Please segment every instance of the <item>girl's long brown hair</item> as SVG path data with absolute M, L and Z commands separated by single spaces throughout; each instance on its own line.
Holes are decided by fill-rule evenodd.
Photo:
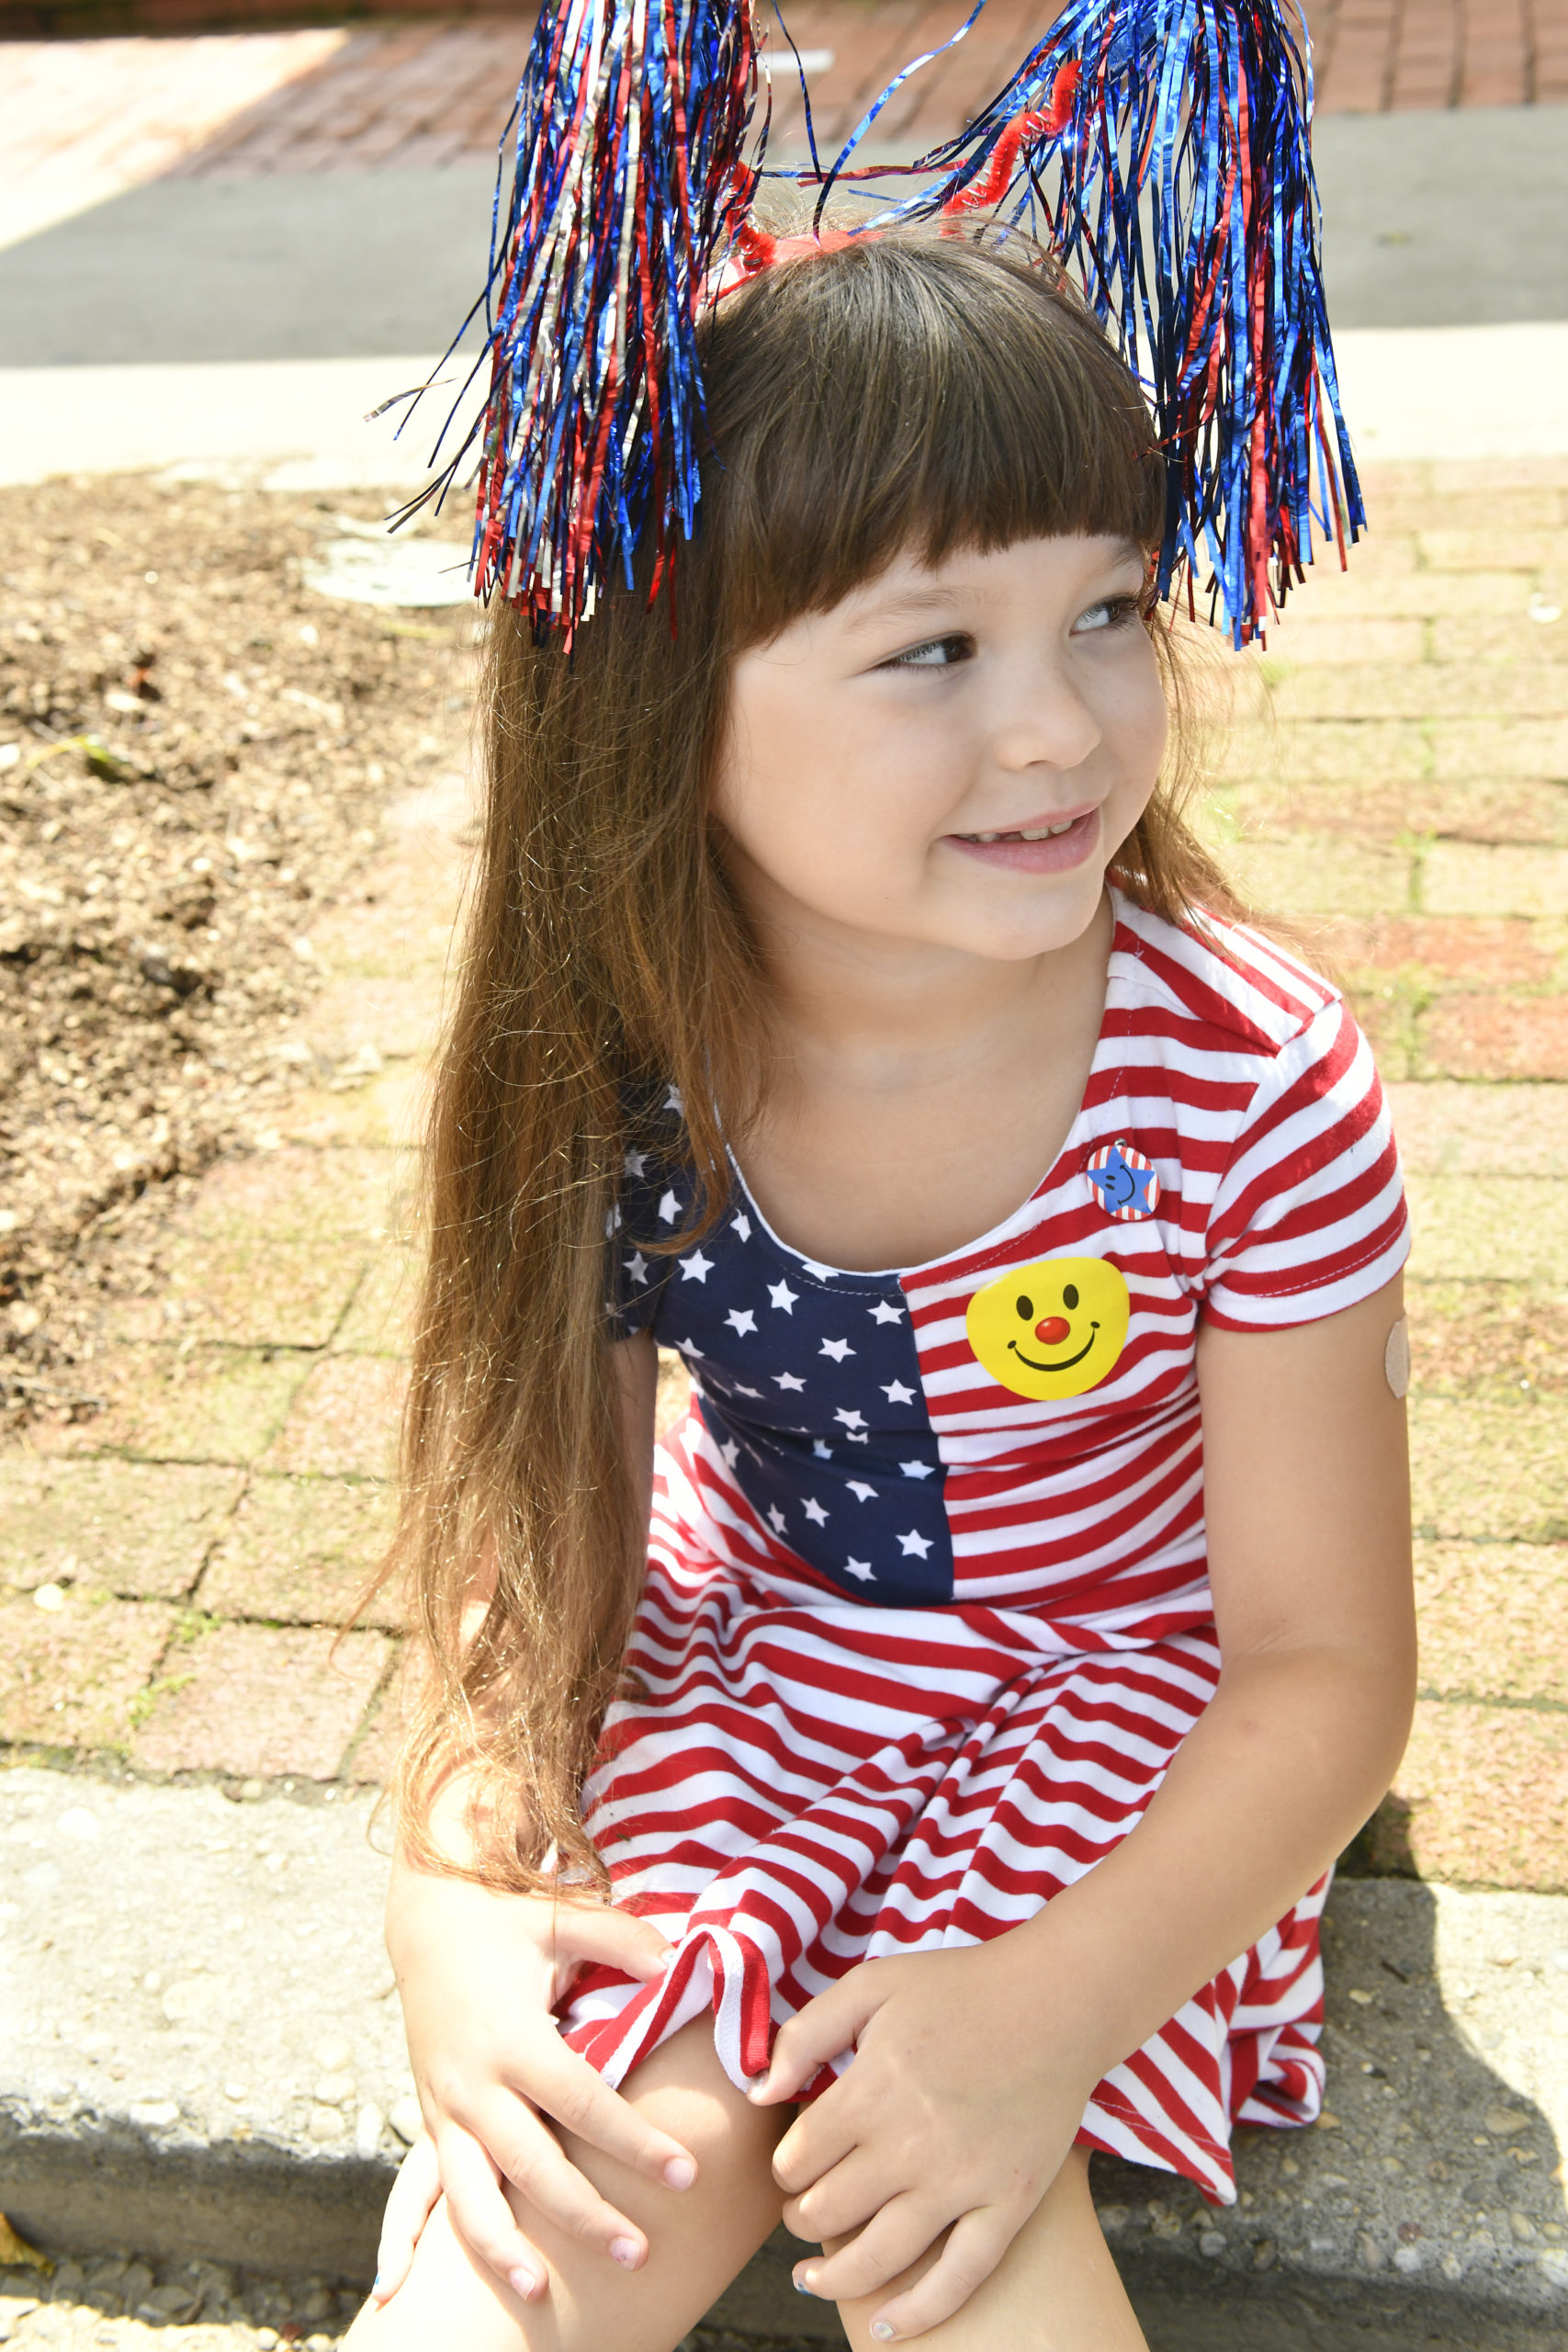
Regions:
M 723 1133 L 742 1133 L 765 1075 L 766 981 L 727 876 L 708 800 L 734 658 L 807 612 L 827 609 L 907 549 L 935 564 L 957 548 L 996 548 L 1027 537 L 1080 533 L 1159 543 L 1165 473 L 1137 387 L 1078 302 L 1040 257 L 955 238 L 894 234 L 775 267 L 722 303 L 705 328 L 705 370 L 710 447 L 695 537 L 681 552 L 672 595 L 650 604 L 646 585 L 605 595 L 569 656 L 502 608 L 490 632 L 487 801 L 456 995 L 430 1116 L 427 1187 L 430 1245 L 406 1419 L 400 1523 L 388 1572 L 408 1572 L 425 1658 L 395 1790 L 405 1847 L 430 1862 L 429 1802 L 454 1765 L 469 1766 L 479 1876 L 522 1890 L 546 1884 L 552 1871 L 604 1883 L 578 1807 L 604 1713 L 615 1692 L 644 1571 L 646 1503 L 626 1464 L 605 1306 L 606 1238 L 638 1100 L 680 1089 L 706 1220 L 719 1214 L 728 1177 Z M 1232 904 L 1222 877 L 1180 818 L 1180 756 L 1110 869 L 1128 895 L 1168 918 Z M 1166 623 L 1148 623 L 1172 678 Z

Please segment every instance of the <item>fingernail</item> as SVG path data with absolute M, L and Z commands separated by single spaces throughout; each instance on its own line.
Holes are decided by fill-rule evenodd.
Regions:
M 815 2295 L 815 2290 L 799 2273 L 792 2274 L 795 2290 L 800 2294 L 810 2296 Z
M 764 2072 L 751 2079 L 748 2086 L 748 2095 L 754 2098 L 761 2095 L 767 2088 L 769 2078 L 769 2071 Z
M 696 2176 L 696 2168 L 693 2161 L 685 2157 L 671 2159 L 664 2166 L 662 2176 L 665 2185 L 673 2190 L 685 2190 L 691 2187 Z
M 608 2249 L 612 2258 L 622 2267 L 629 2270 L 637 2267 L 641 2259 L 641 2250 L 636 2242 L 628 2238 L 623 2237 L 612 2241 Z
M 386 2301 L 389 2291 L 387 2286 L 381 2275 L 378 2272 L 370 2290 L 372 2300 L 379 2302 Z
M 874 2339 L 879 2342 L 888 2342 L 894 2340 L 897 2332 L 892 2324 L 885 2320 L 877 2320 L 871 2324 L 870 2333 Z
M 536 2291 L 538 2282 L 535 2274 L 519 2266 L 509 2274 L 509 2284 L 521 2300 L 528 2301 Z

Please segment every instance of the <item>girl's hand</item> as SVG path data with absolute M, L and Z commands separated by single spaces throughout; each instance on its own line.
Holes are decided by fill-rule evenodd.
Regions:
M 916 2335 L 954 2314 L 997 2265 L 1066 2159 L 1098 2076 L 1043 2015 L 1039 1966 L 1026 1969 L 1010 1934 L 984 1945 L 871 1961 L 857 1967 L 779 2030 L 768 2073 L 751 2095 L 767 2103 L 796 2097 L 823 2064 L 852 2046 L 852 2066 L 799 2116 L 775 2151 L 774 2177 L 791 2194 L 783 2217 L 793 2233 L 820 2241 L 859 2233 L 832 2256 L 802 2262 L 795 2276 L 811 2293 L 838 2300 L 873 2295 L 951 2232 L 937 2262 L 874 2316 L 878 2339 Z
M 437 2194 L 444 2191 L 456 2226 L 471 2249 L 525 2301 L 543 2295 L 548 2279 L 545 2261 L 520 2231 L 502 2185 L 508 2180 L 551 2222 L 633 2270 L 649 2252 L 644 2233 L 606 2201 L 565 2155 L 546 2118 L 672 2190 L 690 2187 L 697 2168 L 688 2150 L 647 2122 L 560 2040 L 551 2007 L 584 1964 L 602 1962 L 645 1981 L 658 1978 L 668 1952 L 666 1939 L 652 1925 L 610 1907 L 502 1894 L 396 1862 L 388 1905 L 387 1940 L 402 2001 L 411 2059 L 429 2140 L 412 2149 L 389 2203 L 380 2300 L 398 2284 Z

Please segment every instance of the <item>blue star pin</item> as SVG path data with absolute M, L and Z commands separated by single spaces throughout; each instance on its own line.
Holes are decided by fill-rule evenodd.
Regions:
M 1110 1148 L 1102 1164 L 1088 1170 L 1089 1182 L 1100 1193 L 1105 1209 L 1111 1214 L 1141 1216 L 1152 1213 L 1151 1187 L 1155 1176 L 1151 1168 L 1132 1165 L 1118 1144 Z

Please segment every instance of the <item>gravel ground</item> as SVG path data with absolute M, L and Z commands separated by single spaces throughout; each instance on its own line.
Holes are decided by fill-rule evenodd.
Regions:
M 449 750 L 444 716 L 455 677 L 452 649 L 475 634 L 471 606 L 400 613 L 325 596 L 306 584 L 302 567 L 332 542 L 374 530 L 379 508 L 369 499 L 321 500 L 134 476 L 0 491 L 0 1394 L 12 1412 L 88 1400 L 95 1311 L 106 1289 L 141 1286 L 155 1246 L 158 1196 L 223 1150 L 264 1145 L 279 1102 L 302 1074 L 278 1055 L 279 1035 L 316 985 L 310 927 L 376 848 L 388 794 L 420 785 Z
M 49 2278 L 33 2269 L 0 2269 L 0 2345 L 59 2347 L 59 2352 L 252 2352 L 252 2347 L 301 2346 L 305 2352 L 324 2352 L 338 2344 L 358 2305 L 359 2296 L 310 2280 L 291 2288 L 249 2278 L 212 2264 L 194 2263 L 177 2267 L 109 2258 L 84 2263 L 62 2262 Z M 746 2337 L 700 2328 L 686 2338 L 677 2352 L 822 2352 L 821 2345 Z

